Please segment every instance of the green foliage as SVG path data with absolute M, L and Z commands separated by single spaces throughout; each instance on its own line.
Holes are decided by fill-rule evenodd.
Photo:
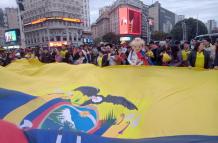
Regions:
M 198 35 L 200 35 L 207 34 L 208 32 L 206 27 L 204 23 L 199 20 L 191 18 L 187 19 L 186 19 L 177 23 L 173 28 L 171 32 L 171 34 L 173 38 L 173 39 L 178 40 L 183 40 L 183 32 L 182 23 L 185 22 L 187 27 L 187 36 L 188 40 L 190 40 L 194 38 L 195 38 L 197 31 L 197 23 L 198 25 Z
M 105 34 L 102 39 L 103 39 L 103 42 L 113 43 L 114 44 L 118 44 L 119 42 L 119 36 L 111 32 L 106 34 Z
M 163 32 L 157 31 L 155 31 L 152 35 L 152 40 L 157 41 L 161 41 L 166 39 L 168 35 L 169 37 L 169 34 Z
M 97 45 L 103 40 L 101 38 L 97 38 L 95 39 L 94 40 L 94 44 Z

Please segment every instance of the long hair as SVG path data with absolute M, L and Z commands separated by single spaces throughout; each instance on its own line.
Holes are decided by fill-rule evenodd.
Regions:
M 145 46 L 145 41 L 143 39 L 139 38 L 135 38 L 130 44 L 131 47 L 135 47 L 134 46 L 138 47 L 141 46 L 139 47 L 143 46 L 141 47 Z
M 216 50 L 216 54 L 218 55 L 218 38 L 216 42 L 216 48 L 215 46 Z
M 218 56 L 218 44 L 216 47 L 216 53 Z
M 179 50 L 180 50 L 178 46 L 173 46 L 171 49 L 172 53 L 171 53 L 174 59 L 177 59 L 178 58 L 178 54 Z
M 194 49 L 196 51 L 198 51 L 198 49 L 201 44 L 201 42 L 197 42 Z

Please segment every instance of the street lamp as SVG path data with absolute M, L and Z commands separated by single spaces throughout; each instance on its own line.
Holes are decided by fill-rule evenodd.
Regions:
M 197 16 L 197 22 L 196 20 L 197 24 L 196 35 L 197 36 L 198 36 L 199 30 L 199 21 Z
M 155 25 L 154 24 L 154 20 L 151 18 L 147 17 L 146 19 L 147 27 L 147 43 L 150 43 L 151 39 L 151 26 Z
M 183 36 L 183 41 L 186 41 L 187 39 L 187 26 L 185 22 L 182 22 Z

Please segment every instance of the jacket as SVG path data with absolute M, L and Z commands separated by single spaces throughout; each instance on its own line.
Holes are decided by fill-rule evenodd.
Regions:
M 193 50 L 190 54 L 188 59 L 189 65 L 190 66 L 195 67 L 197 53 L 198 52 Z M 210 54 L 211 53 L 205 50 L 203 51 L 204 57 L 204 68 L 207 69 L 209 68 Z
M 136 52 L 132 50 L 129 55 L 128 57 L 128 61 L 130 65 L 139 65 L 137 66 L 144 65 L 148 65 L 148 62 L 146 58 L 143 54 L 142 51 L 141 51 L 137 53 Z
M 214 64 L 214 66 L 218 66 L 218 52 L 216 52 Z

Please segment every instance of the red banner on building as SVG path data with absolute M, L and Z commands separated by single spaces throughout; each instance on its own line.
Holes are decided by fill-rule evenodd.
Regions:
M 141 35 L 141 12 L 138 10 L 132 8 L 126 7 L 122 8 L 119 8 L 119 31 L 121 35 L 129 34 L 130 35 Z

